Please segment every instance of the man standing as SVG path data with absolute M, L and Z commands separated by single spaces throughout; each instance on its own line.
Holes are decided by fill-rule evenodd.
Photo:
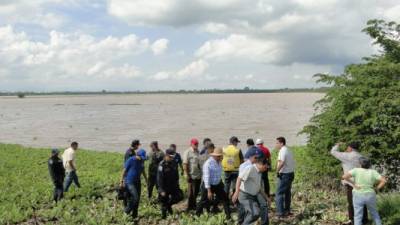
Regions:
M 145 182 L 147 183 L 148 180 L 147 177 L 145 170 L 145 160 L 147 160 L 146 152 L 144 149 L 140 148 L 140 141 L 137 139 L 136 139 L 132 141 L 131 146 L 127 149 L 125 154 L 124 157 L 124 163 L 131 157 L 136 157 L 136 159 L 140 161 L 141 169 Z M 139 178 L 139 184 L 136 185 L 136 192 L 137 190 L 139 200 L 137 201 L 140 201 L 141 193 L 141 181 Z M 124 202 L 125 207 L 127 203 L 126 201 L 129 197 L 130 196 L 126 196 Z M 126 194 L 129 195 L 129 192 L 126 192 Z
M 78 148 L 78 143 L 76 142 L 71 142 L 71 147 L 65 150 L 62 156 L 63 162 L 64 167 L 66 171 L 66 177 L 64 185 L 64 191 L 67 192 L 73 181 L 78 188 L 81 188 L 76 171 L 75 159 L 75 155 Z
M 286 141 L 284 137 L 278 137 L 276 140 L 276 148 L 279 149 L 278 157 L 277 162 L 277 175 L 278 179 L 276 195 L 277 215 L 280 218 L 291 215 L 291 191 L 292 183 L 294 179 L 294 173 L 295 163 L 294 158 L 292 153 L 286 146 Z
M 221 162 L 223 154 L 223 150 L 220 148 L 216 148 L 213 152 L 209 154 L 210 156 L 208 160 L 204 163 L 202 171 L 203 171 L 203 181 L 201 191 L 202 189 L 201 195 L 201 199 L 197 207 L 196 214 L 199 215 L 203 212 L 203 208 L 210 209 L 210 203 L 213 199 L 215 194 L 217 198 L 223 202 L 225 214 L 227 219 L 231 219 L 230 213 L 229 200 L 224 190 L 224 186 L 221 179 L 222 173 L 222 169 Z
M 174 159 L 175 155 L 175 151 L 172 149 L 167 149 L 164 158 L 164 160 L 160 162 L 158 170 L 157 177 L 159 196 L 160 201 L 161 205 L 162 214 L 162 218 L 165 219 L 167 215 L 167 212 L 172 215 L 172 205 L 177 203 L 183 199 L 183 194 L 179 187 L 179 177 L 178 168 Z
M 170 147 L 174 152 L 174 160 L 176 163 L 176 165 L 180 167 L 181 171 L 181 174 L 183 177 L 184 173 L 183 164 L 181 155 L 177 152 L 177 148 L 176 144 L 171 144 Z
M 344 152 L 339 152 L 339 148 L 342 143 L 338 143 L 332 148 L 330 153 L 336 158 L 341 161 L 344 174 L 346 174 L 352 169 L 360 167 L 359 161 L 362 156 L 357 150 L 359 145 L 355 142 L 349 144 Z M 346 188 L 347 193 L 348 209 L 348 213 L 349 219 L 348 224 L 354 224 L 354 219 L 353 196 L 353 187 L 352 183 L 342 179 L 342 183 Z M 366 207 L 364 207 L 362 223 L 365 224 L 368 222 L 368 212 Z
M 149 155 L 150 162 L 148 168 L 148 198 L 151 199 L 154 186 L 156 186 L 156 189 L 158 189 L 157 178 L 157 173 L 158 167 L 160 163 L 164 158 L 164 153 L 159 149 L 157 141 L 153 141 L 150 145 L 151 151 Z
M 235 183 L 237 179 L 238 175 L 239 166 L 243 161 L 243 156 L 241 150 L 237 147 L 238 143 L 240 143 L 239 139 L 234 136 L 230 138 L 230 145 L 229 145 L 223 149 L 223 156 L 222 165 L 225 176 L 225 191 L 229 199 L 230 193 L 231 185 Z M 235 190 L 231 191 L 234 192 Z
M 209 138 L 204 138 L 203 143 L 203 147 L 201 151 L 200 150 L 200 155 L 207 154 L 208 146 L 211 142 L 212 143 L 211 139 Z
M 65 174 L 65 170 L 63 164 L 62 159 L 59 158 L 59 150 L 57 149 L 52 149 L 51 152 L 51 156 L 48 161 L 48 168 L 52 181 L 54 185 L 54 191 L 53 198 L 55 202 L 58 202 L 62 197 L 63 199 L 63 185 Z
M 199 143 L 197 139 L 193 138 L 190 143 L 191 143 L 191 147 L 185 151 L 183 158 L 183 163 L 188 185 L 188 202 L 187 211 L 194 210 L 196 209 L 196 199 L 199 192 L 201 181 L 201 173 L 200 156 L 198 148 Z
M 120 186 L 126 188 L 129 193 L 127 197 L 127 203 L 125 209 L 125 214 L 131 214 L 134 219 L 138 216 L 139 198 L 139 192 L 141 183 L 140 182 L 140 178 L 143 168 L 141 164 L 141 160 L 134 156 L 132 156 L 126 161 L 122 173 L 120 181 Z
M 239 200 L 242 210 L 238 212 L 243 214 L 243 219 L 239 218 L 239 221 L 244 225 L 249 225 L 254 223 L 257 219 L 261 217 L 261 225 L 268 225 L 269 223 L 267 201 L 266 202 L 267 197 L 263 190 L 262 183 L 261 173 L 266 171 L 268 167 L 266 160 L 262 157 L 257 159 L 256 163 L 250 166 L 245 167 L 242 172 L 238 176 L 240 180 L 240 191 L 238 195 Z M 237 199 L 236 195 L 233 199 L 234 201 L 236 197 Z
M 271 165 L 271 155 L 270 150 L 266 147 L 264 145 L 264 141 L 261 139 L 257 139 L 256 142 L 257 147 L 263 152 L 264 156 L 267 160 L 269 166 L 269 170 L 265 172 L 262 174 L 262 178 L 264 183 L 264 190 L 268 197 L 269 195 L 270 197 L 270 186 L 269 182 L 268 173 L 270 171 Z
M 264 156 L 260 149 L 259 149 L 253 145 L 249 145 L 248 144 L 249 148 L 246 152 L 245 157 L 245 162 L 240 165 L 239 170 L 239 174 L 241 174 L 249 167 L 250 167 L 259 160 L 263 159 L 265 157 Z M 235 190 L 235 191 L 232 197 L 232 201 L 234 204 L 237 203 L 238 213 L 238 224 L 242 224 L 245 218 L 245 214 L 243 206 L 237 201 L 239 196 L 240 190 L 241 180 L 239 176 L 236 181 Z M 262 217 L 263 220 L 266 217 Z M 264 224 L 264 221 L 261 222 Z

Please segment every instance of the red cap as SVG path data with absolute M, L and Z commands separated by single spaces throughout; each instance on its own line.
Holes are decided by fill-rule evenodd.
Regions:
M 199 144 L 199 142 L 196 138 L 192 138 L 190 143 L 192 144 L 190 145 L 194 145 Z

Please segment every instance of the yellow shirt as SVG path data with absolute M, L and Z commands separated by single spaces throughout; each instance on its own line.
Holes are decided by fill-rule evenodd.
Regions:
M 240 164 L 240 149 L 233 145 L 229 145 L 223 149 L 223 155 L 222 166 L 224 171 L 238 171 Z

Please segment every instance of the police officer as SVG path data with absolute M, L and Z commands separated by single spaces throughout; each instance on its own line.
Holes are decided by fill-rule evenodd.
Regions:
M 51 156 L 48 161 L 48 167 L 51 178 L 55 188 L 54 189 L 53 199 L 57 202 L 58 201 L 62 198 L 63 198 L 63 184 L 65 176 L 65 170 L 64 168 L 62 159 L 58 157 L 59 153 L 59 149 L 52 149 L 51 152 Z
M 157 179 L 159 195 L 159 199 L 161 204 L 162 218 L 166 218 L 167 212 L 172 215 L 172 210 L 171 206 L 177 203 L 183 199 L 183 193 L 181 189 L 180 191 L 179 184 L 179 175 L 178 168 L 174 159 L 175 155 L 175 151 L 172 149 L 167 149 L 163 160 L 160 162 L 157 173 Z

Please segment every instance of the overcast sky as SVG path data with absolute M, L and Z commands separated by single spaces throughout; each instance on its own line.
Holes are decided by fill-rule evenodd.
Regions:
M 376 52 L 369 38 L 361 32 L 367 20 L 375 18 L 400 21 L 400 1 L 356 0 L 161 0 L 0 0 L 0 91 L 97 91 L 102 89 L 119 91 L 138 90 L 164 90 L 218 88 L 242 88 L 246 86 L 265 89 L 316 87 L 311 75 L 321 72 L 340 74 L 346 64 L 359 62 L 362 57 Z

